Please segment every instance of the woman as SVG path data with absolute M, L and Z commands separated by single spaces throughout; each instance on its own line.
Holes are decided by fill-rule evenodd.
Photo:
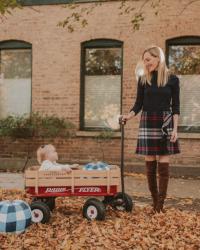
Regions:
M 170 73 L 170 72 L 166 65 L 164 53 L 160 47 L 152 46 L 144 50 L 142 57 L 142 61 L 137 64 L 136 71 L 136 76 L 138 80 L 137 87 L 137 95 L 135 103 L 131 109 L 129 114 L 122 115 L 122 121 L 126 122 L 138 114 L 142 110 L 140 121 L 138 137 L 136 150 L 136 154 L 145 155 L 146 170 L 148 185 L 153 201 L 153 208 L 155 212 L 163 212 L 164 201 L 166 197 L 169 177 L 169 163 L 170 155 L 180 153 L 179 141 L 178 141 L 177 136 L 178 118 L 180 114 L 180 105 L 179 96 L 180 94 L 179 79 L 176 75 Z M 157 169 L 158 171 L 158 186 L 157 183 Z

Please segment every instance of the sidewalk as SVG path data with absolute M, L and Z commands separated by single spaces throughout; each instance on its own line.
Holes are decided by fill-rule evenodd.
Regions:
M 167 198 L 165 202 L 166 207 L 175 207 L 184 210 L 196 210 L 200 211 L 200 180 L 191 178 L 187 179 L 177 178 L 170 178 L 168 187 L 168 191 Z M 145 175 L 141 174 L 135 174 L 127 173 L 127 175 L 125 178 L 125 184 L 126 192 L 131 195 L 137 204 L 144 206 L 152 203 L 151 197 L 149 192 Z
M 200 180 L 193 179 L 170 178 L 169 183 L 167 200 L 166 201 L 166 206 L 175 206 L 181 209 L 196 210 L 200 211 Z M 144 206 L 151 203 L 151 198 L 149 193 L 146 179 L 145 175 L 141 174 L 126 173 L 125 182 L 125 188 L 126 192 L 133 197 L 133 199 L 137 205 Z M 0 188 L 7 189 L 24 189 L 24 181 L 23 174 L 19 173 L 0 173 Z

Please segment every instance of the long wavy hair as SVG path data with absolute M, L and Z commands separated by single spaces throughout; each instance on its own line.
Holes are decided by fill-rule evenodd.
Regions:
M 149 52 L 151 56 L 159 58 L 158 72 L 157 77 L 157 84 L 159 87 L 164 86 L 167 82 L 169 78 L 170 72 L 166 64 L 165 56 L 162 49 L 160 47 L 156 46 L 149 46 L 143 51 L 141 60 L 137 63 L 135 71 L 136 76 L 137 80 L 140 76 L 141 80 L 141 84 L 146 84 L 147 81 L 151 86 L 151 81 L 152 73 L 147 71 L 147 70 L 143 62 L 145 52 Z

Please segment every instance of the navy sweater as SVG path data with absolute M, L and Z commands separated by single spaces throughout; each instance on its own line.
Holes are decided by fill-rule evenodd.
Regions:
M 131 109 L 130 110 L 130 111 L 134 111 L 136 116 L 140 111 L 140 110 L 149 111 L 167 111 L 171 110 L 173 115 L 174 114 L 180 114 L 180 92 L 179 79 L 176 75 L 172 74 L 169 77 L 169 79 L 167 83 L 164 87 L 158 87 L 157 84 L 157 71 L 153 71 L 151 81 L 152 85 L 147 84 L 143 85 L 141 83 L 140 78 L 139 78 L 137 86 L 137 94 L 135 103 Z

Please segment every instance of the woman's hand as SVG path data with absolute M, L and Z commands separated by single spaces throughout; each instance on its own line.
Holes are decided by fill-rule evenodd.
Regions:
M 129 120 L 134 117 L 135 114 L 132 110 L 129 114 L 123 115 L 121 117 L 122 121 L 125 122 Z
M 170 142 L 171 142 L 175 143 L 178 137 L 177 132 L 177 130 L 173 130 L 171 135 Z

